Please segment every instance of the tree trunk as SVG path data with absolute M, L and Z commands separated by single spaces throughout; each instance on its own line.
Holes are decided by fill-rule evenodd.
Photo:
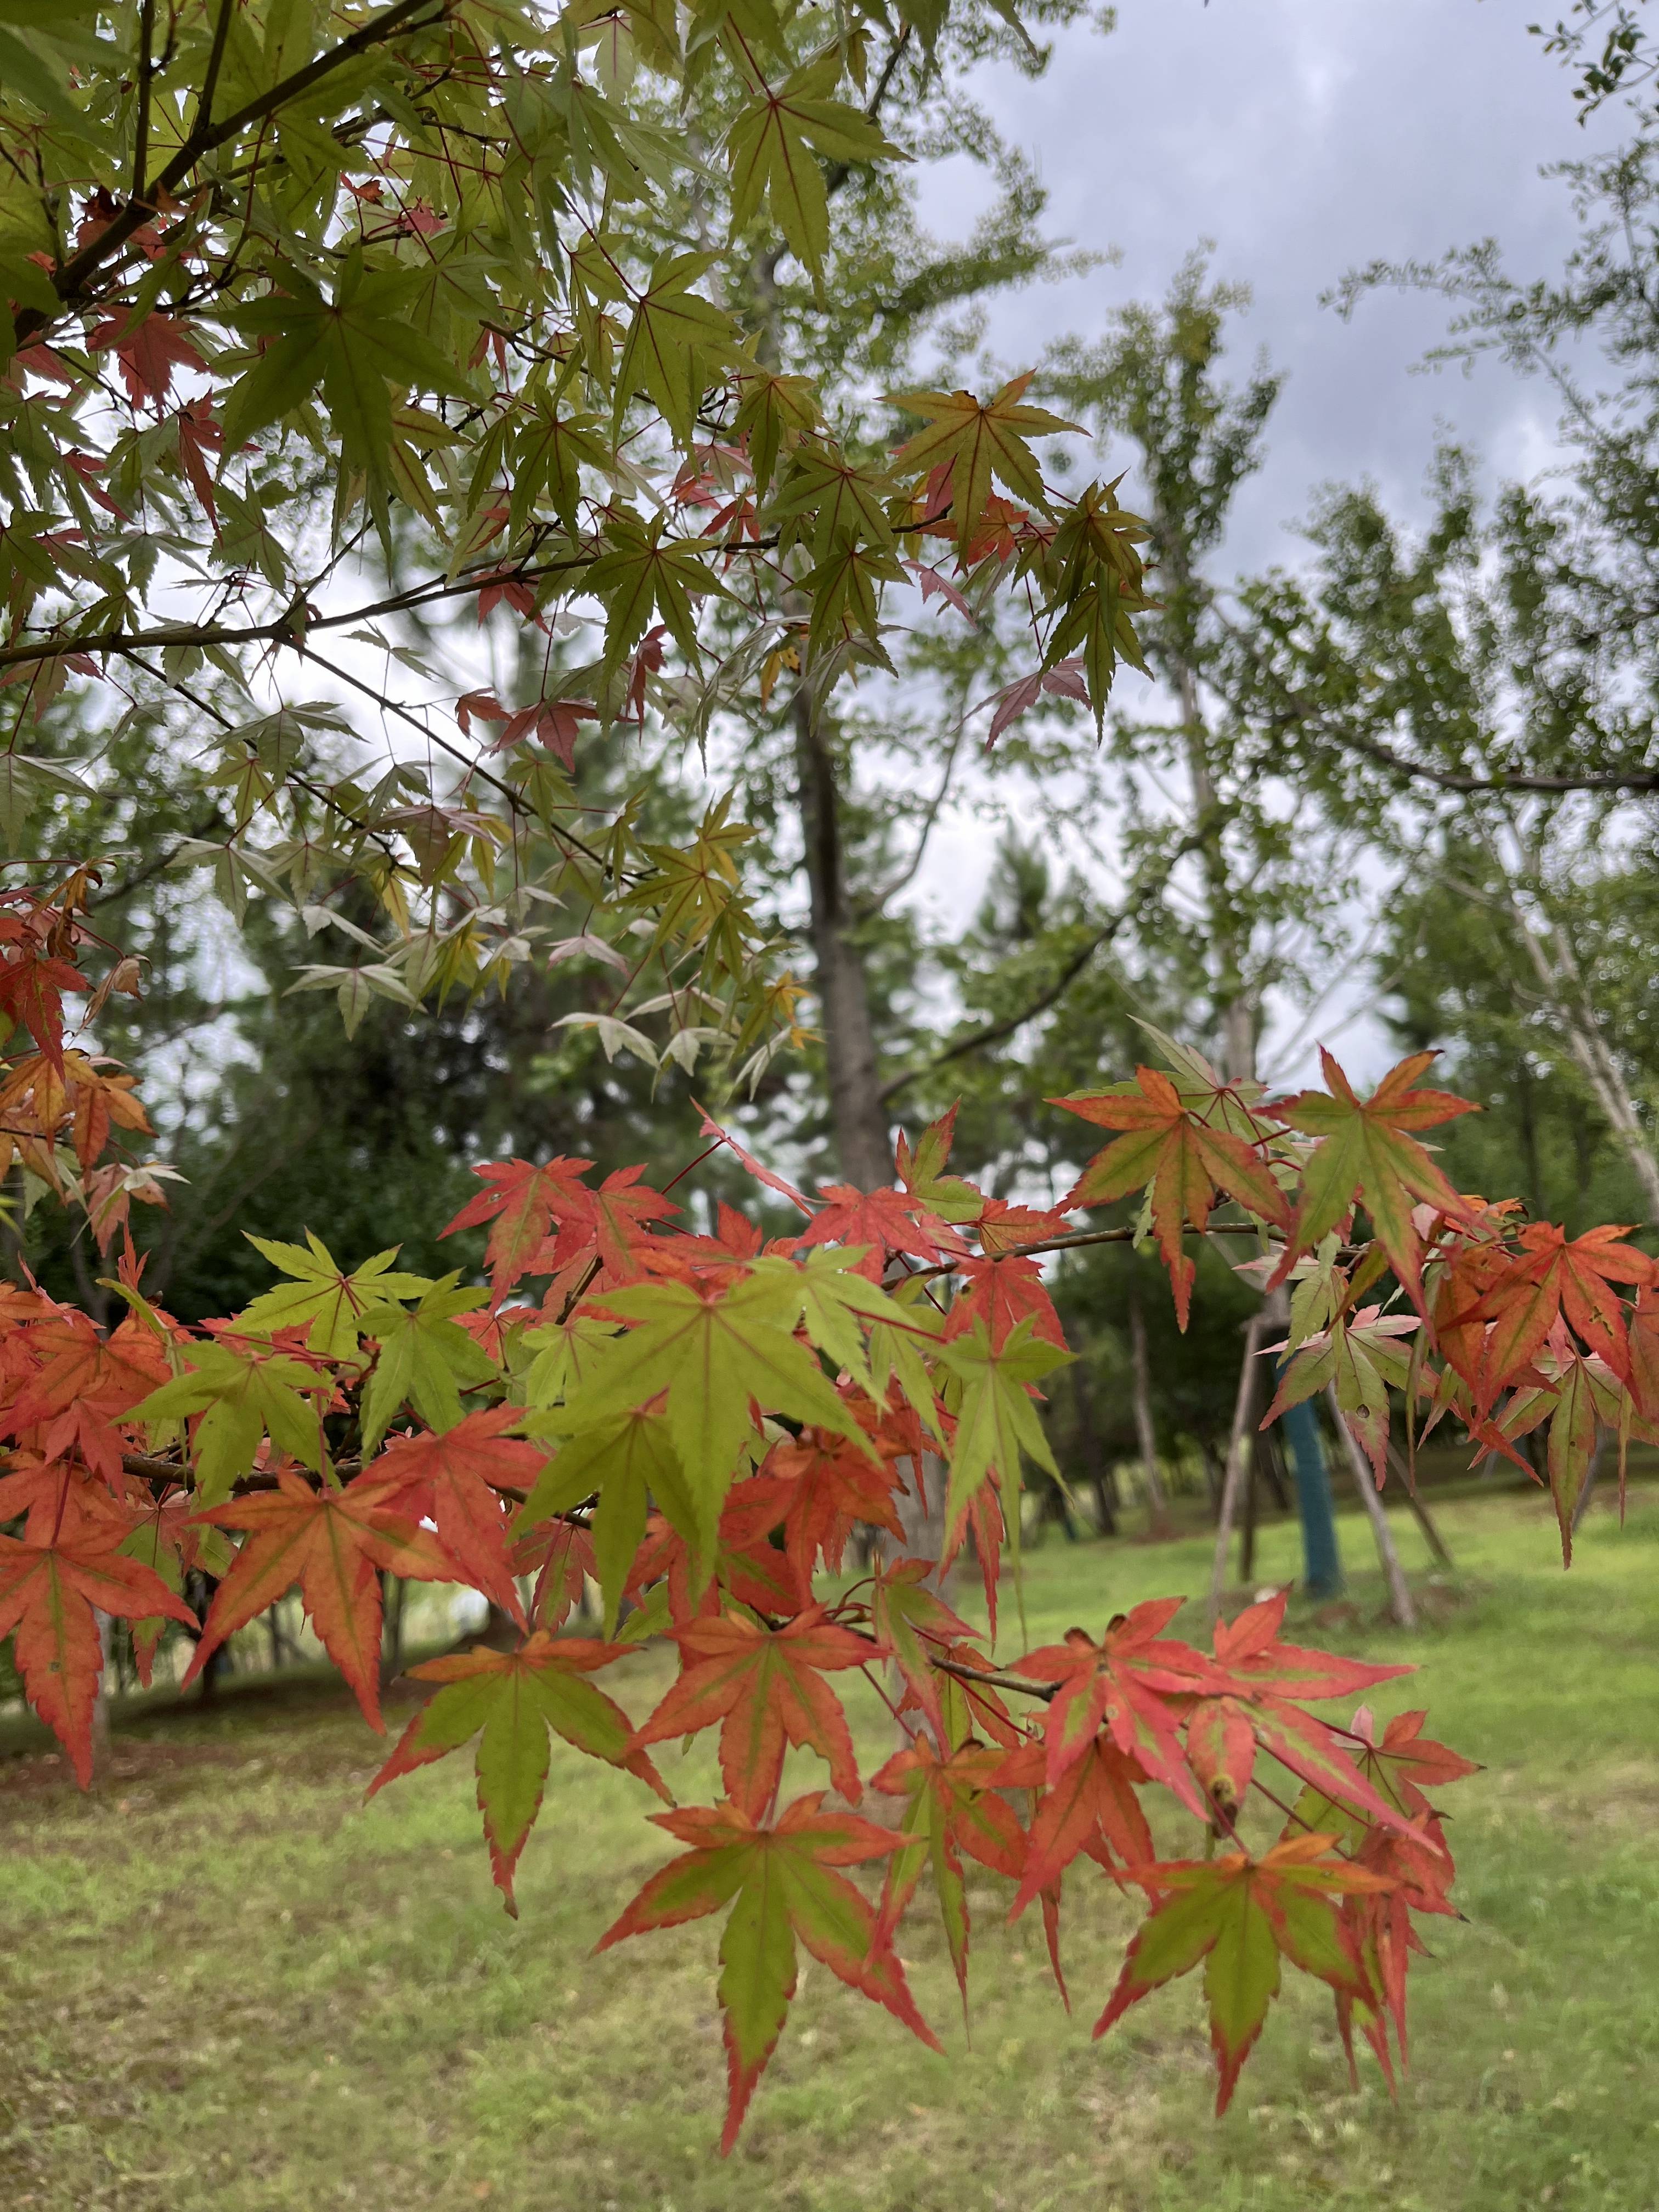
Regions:
M 1218 1614 L 1226 1583 L 1229 1547 L 1249 1454 L 1249 1432 L 1255 1413 L 1258 1390 L 1257 1352 L 1265 1325 L 1262 1313 L 1253 1315 L 1247 1324 L 1217 1527 L 1206 1619 L 1212 1629 Z
M 1260 1470 L 1272 1492 L 1275 1506 L 1280 1512 L 1289 1512 L 1291 1504 L 1281 1436 L 1276 1425 L 1273 1429 L 1259 1432 L 1261 1456 Z
M 383 1577 L 383 1629 L 379 1674 L 382 1691 L 388 1687 L 402 1672 L 406 1580 L 388 1571 Z
M 807 674 L 804 674 L 793 700 L 799 804 L 810 894 L 811 932 L 823 1036 L 831 1116 L 842 1176 L 864 1191 L 886 1186 L 893 1180 L 892 1150 L 886 1116 L 880 1103 L 878 1063 L 862 953 L 854 941 L 855 920 L 848 895 L 839 793 L 834 760 Z
M 1418 1627 L 1418 1616 L 1382 1502 L 1377 1491 L 1369 1462 L 1341 1413 L 1334 1386 L 1328 1386 L 1327 1401 L 1337 1431 L 1339 1448 L 1344 1451 L 1358 1496 L 1370 1522 L 1380 1560 L 1389 1590 L 1390 1615 L 1404 1630 L 1413 1631 Z
M 1250 1440 L 1245 1487 L 1244 1514 L 1241 1547 L 1241 1583 L 1247 1591 L 1254 1585 L 1259 1498 L 1261 1478 L 1262 1437 L 1258 1430 Z
M 1172 1533 L 1168 1502 L 1158 1464 L 1155 1432 L 1152 1420 L 1147 1343 L 1138 1288 L 1132 1281 L 1129 1304 L 1132 1355 L 1133 1411 L 1152 1534 L 1161 1537 Z
M 92 1783 L 95 1789 L 109 1779 L 111 1749 L 110 1685 L 112 1665 L 113 1623 L 111 1616 L 100 1611 L 94 1613 L 100 1657 L 100 1665 L 91 1721 Z
M 1115 1473 L 1104 1453 L 1095 1419 L 1091 1382 L 1086 1359 L 1079 1357 L 1071 1370 L 1077 1419 L 1079 1445 L 1083 1473 L 1093 1487 L 1101 1534 L 1111 1535 L 1117 1534 Z
M 1510 884 L 1510 907 L 1552 1012 L 1558 1017 L 1573 1058 L 1587 1080 L 1641 1188 L 1650 1222 L 1659 1223 L 1659 1160 L 1650 1146 L 1625 1077 L 1600 1028 L 1576 954 L 1561 926 L 1553 925 L 1547 944 L 1529 921 Z
M 1388 1448 L 1388 1463 L 1401 1482 L 1410 1509 L 1431 1553 L 1438 1564 L 1448 1570 L 1453 1570 L 1454 1564 L 1451 1554 L 1418 1490 L 1402 1455 L 1391 1441 Z
M 1205 1475 L 1208 1514 L 1212 1524 L 1218 1518 L 1224 1473 L 1224 1463 L 1211 1438 L 1206 1434 L 1198 1439 Z

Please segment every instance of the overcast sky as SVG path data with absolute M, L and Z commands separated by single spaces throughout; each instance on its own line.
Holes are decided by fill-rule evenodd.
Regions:
M 1420 515 L 1427 465 L 1439 432 L 1449 428 L 1486 458 L 1489 478 L 1537 476 L 1555 457 L 1550 395 L 1493 364 L 1422 375 L 1412 370 L 1445 331 L 1447 305 L 1427 295 L 1374 294 L 1347 322 L 1319 300 L 1349 270 L 1376 259 L 1436 259 L 1449 248 L 1497 237 L 1510 270 L 1525 278 L 1559 270 L 1575 235 L 1569 191 L 1539 171 L 1616 143 L 1630 120 L 1619 110 L 1578 126 L 1568 76 L 1526 30 L 1541 0 L 1120 0 L 1112 36 L 1080 27 L 1062 37 L 1048 75 L 1034 83 L 1005 68 L 986 72 L 978 88 L 1006 133 L 1036 161 L 1049 193 L 1049 231 L 1119 258 L 1079 278 L 1011 295 L 993 311 L 990 344 L 1010 364 L 1033 361 L 1048 337 L 1099 332 L 1114 306 L 1159 296 L 1200 239 L 1213 241 L 1213 273 L 1250 287 L 1254 304 L 1239 330 L 1234 373 L 1243 376 L 1261 349 L 1288 380 L 1270 431 L 1267 465 L 1241 495 L 1223 573 L 1301 557 L 1297 526 L 1321 483 L 1370 477 L 1397 514 Z M 964 921 L 977 902 L 994 848 L 990 830 L 963 811 L 942 823 L 917 893 L 941 920 Z M 1379 1074 L 1393 1054 L 1389 1036 L 1370 1010 L 1371 985 L 1346 966 L 1315 1018 L 1366 1076 Z M 929 227 L 958 235 L 988 195 L 972 164 L 959 159 L 930 172 L 922 188 Z M 1312 1048 L 1290 1045 L 1299 1010 L 1275 1005 L 1267 1048 L 1274 1079 L 1302 1079 Z
M 1431 298 L 1377 294 L 1347 323 L 1318 300 L 1347 270 L 1376 258 L 1437 258 L 1445 249 L 1495 235 L 1518 275 L 1558 269 L 1573 234 L 1568 192 L 1539 168 L 1613 142 L 1627 119 L 1616 112 L 1581 130 L 1575 118 L 1569 76 L 1525 29 L 1540 0 L 1121 0 L 1112 36 L 1079 27 L 1062 36 L 1047 76 L 1032 83 L 1005 67 L 985 73 L 980 89 L 1008 136 L 1034 158 L 1050 195 L 1050 230 L 1121 259 L 1081 278 L 1015 295 L 995 311 L 992 343 L 1010 361 L 1028 359 L 1047 337 L 1099 330 L 1113 305 L 1158 295 L 1200 239 L 1214 240 L 1214 271 L 1252 289 L 1237 365 L 1243 374 L 1258 346 L 1290 376 L 1271 434 L 1270 465 L 1243 498 L 1231 554 L 1240 566 L 1296 556 L 1292 527 L 1319 483 L 1370 476 L 1401 510 L 1416 507 L 1438 422 L 1450 423 L 1504 473 L 1532 474 L 1549 461 L 1553 415 L 1546 396 L 1495 368 L 1413 376 L 1411 367 L 1443 331 L 1445 308 Z M 959 230 L 975 179 L 965 160 L 933 172 L 924 190 L 930 222 Z

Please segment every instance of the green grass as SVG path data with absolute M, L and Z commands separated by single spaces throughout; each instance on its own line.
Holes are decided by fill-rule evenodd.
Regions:
M 814 1968 L 730 2164 L 714 2156 L 723 2099 L 710 1923 L 591 1956 L 592 1942 L 664 1850 L 640 1785 L 557 1748 L 550 1800 L 520 1875 L 520 1922 L 505 1919 L 489 1881 L 467 1765 L 452 1760 L 362 1804 L 377 1744 L 331 1693 L 224 1697 L 216 1711 L 134 1711 L 117 1730 L 117 1773 L 106 1796 L 82 1800 L 40 1753 L 0 1762 L 0 2205 L 131 2212 L 413 2212 L 487 2202 L 500 2212 L 969 2211 L 983 2207 L 1160 2212 L 1384 2205 L 1407 2212 L 1539 2205 L 1646 2212 L 1659 2204 L 1659 1500 L 1642 1499 L 1626 1530 L 1593 1516 L 1571 1577 L 1560 1576 L 1547 1509 L 1498 1498 L 1442 1511 L 1465 1588 L 1415 1642 L 1422 1674 L 1394 1704 L 1428 1703 L 1437 1730 L 1486 1765 L 1448 1797 L 1467 1923 L 1438 1923 L 1413 1988 L 1413 2072 L 1394 2104 L 1370 2071 L 1352 2093 L 1322 1991 L 1298 1985 L 1276 2009 L 1230 2114 L 1218 2124 L 1196 1987 L 1162 1991 L 1098 2045 L 1089 2032 L 1115 1974 L 1131 1911 L 1092 1869 L 1068 1882 L 1066 1956 L 1077 2012 L 1068 2020 L 1049 1984 L 1036 1919 L 1006 1929 L 991 1881 L 977 1884 L 972 2046 L 965 2041 L 940 1935 L 920 1915 L 901 1940 L 919 1997 L 950 2047 L 941 2060 Z M 1204 1544 L 1065 1546 L 1054 1538 L 1029 1559 L 1028 1602 L 1035 1639 L 1156 1593 L 1203 1587 Z M 1406 1641 L 1363 1619 L 1303 1632 L 1387 1657 Z M 1292 1568 L 1291 1530 L 1267 1528 L 1258 1564 L 1262 1582 Z M 708 1787 L 702 1752 L 665 1770 L 686 1796 Z M 663 1655 L 644 1655 L 633 1695 L 667 1675 Z M 862 1716 L 873 1749 L 891 1726 Z

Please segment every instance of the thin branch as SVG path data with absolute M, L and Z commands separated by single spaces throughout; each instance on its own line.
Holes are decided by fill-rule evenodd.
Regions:
M 1101 949 L 1111 942 L 1119 929 L 1164 889 L 1178 862 L 1201 842 L 1202 832 L 1195 832 L 1181 842 L 1159 868 L 1142 881 L 1118 912 L 1067 962 L 1054 981 L 1013 1014 L 956 1041 L 933 1059 L 890 1079 L 878 1094 L 883 1106 L 915 1083 L 962 1057 L 998 1043 L 1058 1001 Z
M 1044 1682 L 1000 1672 L 977 1669 L 945 1657 L 933 1656 L 930 1662 L 937 1668 L 949 1672 L 961 1680 L 979 1685 L 1024 1694 L 1045 1701 L 1051 1700 L 1063 1685 L 1058 1682 Z
M 265 642 L 297 647 L 309 633 L 368 620 L 378 615 L 407 611 L 450 598 L 473 593 L 489 582 L 521 583 L 592 566 L 592 556 L 589 553 L 514 569 L 477 563 L 456 580 L 428 582 L 345 611 L 314 615 L 293 604 L 270 623 L 239 626 L 173 624 L 152 632 L 110 631 L 89 636 L 73 635 L 0 649 L 0 667 L 55 659 L 71 653 L 115 653 L 129 658 L 142 651 L 190 646 L 230 645 Z
M 64 308 L 81 301 L 90 279 L 156 211 L 159 200 L 183 183 L 201 160 L 252 124 L 274 114 L 350 60 L 404 29 L 429 29 L 448 12 L 448 0 L 402 0 L 216 125 L 211 125 L 207 111 L 216 84 L 234 0 L 223 0 L 196 122 L 179 152 L 155 179 L 147 181 L 109 225 L 57 271 L 52 282 Z M 21 350 L 56 319 L 49 311 L 30 308 L 15 317 L 15 347 Z M 435 7 L 427 23 L 415 24 L 409 19 Z

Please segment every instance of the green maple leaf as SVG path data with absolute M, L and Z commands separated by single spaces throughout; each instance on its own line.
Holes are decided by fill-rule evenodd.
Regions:
M 775 90 L 760 82 L 753 85 L 757 96 L 732 119 L 726 148 L 732 180 L 732 234 L 738 235 L 756 215 L 764 192 L 774 222 L 816 283 L 820 281 L 830 239 L 828 194 L 818 156 L 845 163 L 908 159 L 858 107 L 831 96 L 842 74 L 842 54 L 834 47 L 794 71 Z
M 687 252 L 663 255 L 654 266 L 647 289 L 637 296 L 616 373 L 616 426 L 618 431 L 629 398 L 641 392 L 658 407 L 679 445 L 690 445 L 702 393 L 718 369 L 736 353 L 739 332 L 732 317 L 691 291 L 690 287 L 714 264 L 713 256 Z
M 736 438 L 747 438 L 757 494 L 763 494 L 773 480 L 781 453 L 787 445 L 822 428 L 822 419 L 817 392 L 810 379 L 801 375 L 776 373 L 750 363 L 740 368 L 735 379 L 740 400 L 733 427 Z
M 954 1104 L 945 1115 L 929 1125 L 912 1148 L 906 1133 L 900 1131 L 896 1142 L 896 1171 L 899 1182 L 923 1208 L 955 1226 L 976 1221 L 985 1209 L 984 1195 L 968 1180 L 945 1172 L 952 1146 L 957 1107 Z
M 895 556 L 878 548 L 845 541 L 837 544 L 801 582 L 811 599 L 808 647 L 815 654 L 859 633 L 870 641 L 886 665 L 886 657 L 879 644 L 881 586 L 902 580 L 904 572 Z
M 794 1800 L 773 1827 L 758 1827 L 734 1805 L 690 1808 L 653 1816 L 656 1822 L 690 1848 L 652 1878 L 599 1942 L 600 1951 L 632 1935 L 684 1923 L 733 1905 L 721 1939 L 719 1987 L 728 2063 L 729 2102 L 720 2149 L 727 2154 L 736 2140 L 749 2100 L 776 2043 L 796 1987 L 796 1940 L 845 1984 L 885 2007 L 933 2050 L 941 2048 L 916 2009 L 902 1969 L 866 1899 L 836 1869 L 884 1856 L 899 1847 L 900 1838 L 848 1813 L 823 1813 L 822 1793 Z
M 1060 523 L 1051 547 L 1035 546 L 1021 559 L 1020 574 L 1034 567 L 1048 580 L 1043 614 L 1054 617 L 1042 664 L 1046 672 L 1073 654 L 1083 661 L 1087 691 L 1099 729 L 1119 659 L 1144 670 L 1145 661 L 1131 616 L 1146 605 L 1139 546 L 1149 533 L 1145 521 L 1120 507 L 1114 484 L 1092 483 L 1076 497 Z
M 379 1341 L 380 1350 L 362 1396 L 361 1410 L 362 1446 L 366 1457 L 375 1450 L 399 1407 L 410 1402 L 429 1429 L 442 1432 L 464 1417 L 459 1389 L 487 1383 L 499 1374 L 496 1363 L 453 1316 L 483 1306 L 489 1294 L 481 1288 L 458 1288 L 459 1273 L 434 1283 L 411 1310 L 395 1305 L 370 1310 L 357 1318 L 357 1331 Z
M 1381 1892 L 1394 1886 L 1386 1879 L 1333 1856 L 1331 1836 L 1297 1834 L 1255 1861 L 1236 1852 L 1206 1862 L 1166 1862 L 1133 1873 L 1160 1902 L 1131 1943 L 1117 1985 L 1094 2031 L 1097 2038 L 1152 1990 L 1204 1962 L 1212 2039 L 1218 2070 L 1218 2113 L 1225 2110 L 1245 2057 L 1261 2032 L 1271 2000 L 1279 1991 L 1281 1956 L 1350 1997 L 1370 1998 L 1370 1983 L 1338 1917 L 1334 1899 L 1342 1894 Z
M 192 1445 L 198 1500 L 204 1507 L 215 1506 L 228 1497 L 235 1481 L 252 1470 L 259 1444 L 264 1437 L 315 1471 L 320 1465 L 320 1401 L 331 1393 L 332 1381 L 303 1361 L 281 1354 L 240 1352 L 226 1343 L 197 1341 L 185 1350 L 188 1369 L 135 1406 L 126 1418 L 149 1422 L 200 1413 Z
M 802 1321 L 811 1341 L 869 1395 L 877 1396 L 870 1364 L 867 1340 L 870 1328 L 881 1325 L 908 1334 L 907 1311 L 884 1289 L 854 1271 L 865 1248 L 811 1247 L 801 1257 Z
M 895 487 L 890 474 L 849 462 L 831 441 L 805 438 L 795 446 L 771 513 L 781 521 L 799 523 L 791 538 L 806 535 L 809 523 L 814 558 L 822 564 L 836 547 L 860 540 L 890 555 L 896 548 L 896 535 L 887 513 Z
M 568 1437 L 538 1480 L 519 1516 L 519 1527 L 530 1529 L 597 1495 L 598 1504 L 589 1527 L 604 1604 L 604 1634 L 615 1635 L 623 1589 L 645 1533 L 650 1504 L 653 1498 L 678 1534 L 696 1552 L 703 1539 L 694 1504 L 665 1416 L 633 1410 Z M 545 1434 L 550 1425 L 533 1419 L 526 1425 L 534 1433 Z
M 1003 386 L 989 402 L 981 402 L 968 392 L 917 392 L 887 395 L 888 404 L 924 418 L 929 426 L 899 448 L 894 456 L 894 469 L 923 472 L 948 463 L 952 471 L 951 517 L 959 552 L 977 533 L 994 478 L 1045 513 L 1048 504 L 1040 468 L 1027 441 L 1030 436 L 1081 432 L 1079 427 L 1022 400 L 1032 376 L 1029 372 Z
M 641 1284 L 605 1292 L 601 1308 L 630 1324 L 627 1334 L 600 1352 L 592 1369 L 566 1404 L 573 1425 L 588 1427 L 645 1405 L 665 1390 L 668 1431 L 689 1484 L 705 1553 L 712 1553 L 721 1505 L 754 1432 L 750 1399 L 762 1408 L 835 1431 L 868 1451 L 863 1431 L 812 1356 L 793 1334 L 803 1311 L 801 1272 L 785 1260 L 761 1260 L 746 1277 L 720 1291 L 675 1282 Z
M 400 1247 L 392 1247 L 372 1257 L 348 1275 L 314 1233 L 307 1230 L 305 1248 L 248 1235 L 248 1240 L 275 1268 L 293 1279 L 260 1295 L 236 1317 L 239 1333 L 260 1336 L 301 1326 L 307 1327 L 307 1347 L 327 1359 L 349 1359 L 356 1353 L 367 1313 L 395 1299 L 421 1297 L 431 1286 L 428 1278 L 389 1273 Z
M 549 1765 L 549 1729 L 582 1751 L 636 1774 L 665 1799 L 669 1796 L 649 1758 L 632 1746 L 632 1725 L 623 1709 L 584 1677 L 628 1653 L 634 1647 L 538 1632 L 515 1650 L 501 1653 L 483 1645 L 412 1668 L 412 1677 L 441 1685 L 410 1725 L 367 1794 L 372 1796 L 391 1780 L 447 1755 L 482 1732 L 476 1756 L 478 1800 L 495 1880 L 515 1918 L 513 1875 L 541 1802 Z
M 1301 1200 L 1275 1282 L 1287 1275 L 1297 1255 L 1316 1245 L 1345 1216 L 1357 1198 L 1363 1198 L 1376 1235 L 1398 1278 L 1422 1312 L 1421 1244 L 1411 1215 L 1419 1200 L 1462 1216 L 1465 1204 L 1411 1130 L 1433 1126 L 1476 1109 L 1447 1092 L 1416 1089 L 1415 1081 L 1436 1055 L 1429 1051 L 1409 1055 L 1389 1073 L 1368 1099 L 1360 1099 L 1332 1056 L 1321 1047 L 1322 1066 L 1331 1092 L 1304 1091 L 1285 1100 L 1274 1110 L 1291 1126 L 1321 1139 L 1303 1171 Z
M 1036 1337 L 1029 1317 L 1010 1332 L 1000 1350 L 994 1350 L 984 1321 L 975 1320 L 972 1334 L 938 1346 L 938 1358 L 959 1382 L 960 1394 L 946 1500 L 946 1524 L 952 1538 L 959 1532 L 973 1498 L 993 1470 L 1000 1479 L 1011 1552 L 1018 1564 L 1021 1455 L 1029 1455 L 1060 1481 L 1061 1478 L 1026 1386 L 1068 1362 L 1075 1356 Z
M 232 451 L 308 400 L 320 386 L 346 465 L 363 468 L 377 483 L 386 480 L 392 456 L 392 391 L 427 390 L 464 400 L 476 397 L 470 383 L 408 319 L 410 305 L 425 281 L 423 272 L 408 270 L 368 272 L 360 250 L 348 258 L 336 296 L 329 298 L 309 278 L 287 265 L 279 271 L 281 294 L 228 310 L 228 318 L 250 338 L 269 337 L 273 343 L 229 391 L 222 415 L 227 451 Z
M 514 437 L 510 469 L 509 530 L 516 534 L 528 525 L 538 503 L 545 498 L 568 532 L 576 535 L 581 467 L 603 471 L 610 459 L 597 418 L 585 415 L 560 416 L 549 398 L 532 409 Z M 479 475 L 475 471 L 475 500 Z
M 613 665 L 638 642 L 656 611 L 690 659 L 699 659 L 693 599 L 723 590 L 708 565 L 702 541 L 665 537 L 667 518 L 659 514 L 646 526 L 625 509 L 612 509 L 606 520 L 606 550 L 586 572 L 586 586 L 605 605 L 606 612 L 605 653 Z

